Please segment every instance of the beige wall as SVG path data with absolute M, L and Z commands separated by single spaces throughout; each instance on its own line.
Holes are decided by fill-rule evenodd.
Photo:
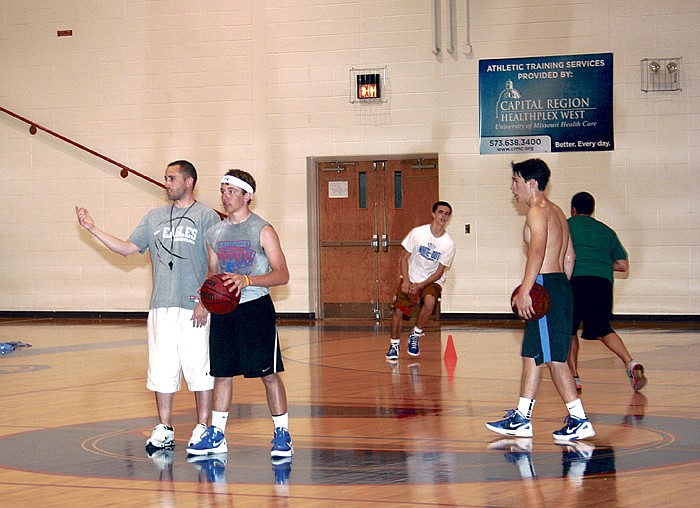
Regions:
M 616 282 L 617 314 L 700 314 L 700 102 L 698 98 L 700 1 L 621 1 L 471 0 L 469 34 L 473 52 L 467 56 L 466 0 L 457 0 L 457 52 L 436 57 L 431 52 L 431 2 L 423 0 L 253 0 L 94 1 L 90 0 L 4 0 L 0 5 L 0 105 L 159 180 L 167 163 L 181 157 L 192 161 L 199 169 L 198 199 L 218 207 L 218 179 L 229 166 L 252 171 L 260 185 L 254 208 L 278 228 L 292 273 L 291 284 L 274 292 L 280 312 L 309 312 L 306 157 L 389 155 L 436 152 L 441 160 L 441 195 L 455 207 L 450 230 L 458 245 L 443 304 L 443 312 L 507 312 L 509 291 L 520 281 L 525 261 L 521 240 L 522 216 L 510 199 L 510 161 L 520 157 L 478 154 L 478 59 L 604 52 L 614 52 L 615 152 L 544 154 L 554 171 L 549 196 L 567 211 L 571 194 L 586 189 L 598 197 L 598 217 L 616 229 L 631 255 L 631 275 Z M 140 311 L 147 309 L 151 269 L 147 255 L 124 259 L 105 250 L 76 225 L 74 205 L 88 206 L 102 228 L 126 238 L 149 208 L 165 204 L 162 191 L 133 177 L 121 179 L 117 168 L 42 134 L 30 136 L 26 125 L 0 113 L 0 310 Z M 682 56 L 682 92 L 646 93 L 640 91 L 641 58 Z M 380 107 L 349 103 L 349 69 L 387 66 L 389 102 Z M 73 29 L 73 37 L 57 37 L 57 30 Z M 471 234 L 465 236 L 463 223 L 471 223 Z

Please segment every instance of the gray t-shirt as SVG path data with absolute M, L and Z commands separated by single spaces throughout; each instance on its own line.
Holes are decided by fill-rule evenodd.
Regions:
M 219 273 L 234 273 L 244 275 L 263 275 L 270 272 L 269 263 L 260 241 L 260 234 L 263 228 L 270 224 L 256 214 L 253 214 L 240 224 L 233 224 L 227 218 L 206 232 L 206 239 L 218 256 L 219 266 Z M 269 287 L 250 286 L 243 288 L 240 302 L 244 303 L 253 300 L 270 293 Z
M 140 248 L 142 254 L 149 248 L 152 265 L 153 277 L 153 287 L 149 308 L 177 307 L 193 310 L 198 302 L 198 292 L 206 276 L 208 260 L 206 244 L 204 234 L 206 230 L 221 221 L 216 211 L 196 201 L 190 208 L 176 208 L 171 205 L 151 210 L 141 221 L 128 240 Z

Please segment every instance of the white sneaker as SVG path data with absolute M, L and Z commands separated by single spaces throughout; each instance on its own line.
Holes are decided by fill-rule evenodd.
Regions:
M 192 432 L 191 436 L 188 442 L 188 447 L 200 441 L 202 436 L 207 429 L 207 426 L 203 423 L 198 423 L 194 428 Z
M 644 371 L 644 367 L 639 363 L 633 360 L 631 360 L 628 365 L 627 372 L 628 375 L 631 379 L 632 386 L 635 392 L 640 390 L 646 385 L 647 381 Z
M 151 436 L 147 441 L 146 445 L 151 447 L 160 449 L 174 446 L 174 429 L 161 423 L 160 423 L 154 427 L 152 431 Z
M 154 466 L 159 470 L 163 471 L 171 467 L 173 463 L 174 459 L 174 451 L 172 448 L 158 449 L 151 447 L 148 453 L 149 458 L 153 461 Z

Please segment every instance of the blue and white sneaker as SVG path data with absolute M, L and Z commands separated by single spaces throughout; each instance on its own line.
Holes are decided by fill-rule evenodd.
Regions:
M 286 428 L 278 427 L 275 429 L 272 441 L 271 456 L 274 457 L 291 457 L 294 453 L 292 445 L 292 439 L 289 432 Z
M 287 485 L 289 482 L 289 478 L 291 473 L 292 467 L 292 457 L 281 457 L 279 458 L 272 458 L 271 463 L 275 476 L 275 483 L 278 485 Z
M 487 445 L 487 449 L 492 450 L 503 450 L 511 454 L 526 453 L 531 453 L 533 444 L 531 439 L 520 438 L 516 437 L 514 438 L 502 438 Z
M 414 330 L 409 334 L 408 339 L 408 354 L 412 356 L 419 356 L 420 352 L 419 347 L 419 341 L 420 337 L 425 334 L 419 333 Z
M 532 437 L 533 435 L 531 420 L 526 418 L 516 409 L 513 409 L 506 412 L 504 419 L 494 422 L 488 422 L 485 424 L 487 429 L 488 429 L 499 434 L 520 437 Z
M 387 353 L 386 354 L 386 360 L 389 361 L 394 361 L 398 359 L 399 355 L 399 350 L 400 348 L 399 343 L 392 343 Z
M 571 415 L 568 415 L 565 420 L 566 425 L 561 429 L 552 433 L 553 438 L 558 441 L 570 441 L 587 438 L 595 436 L 595 432 L 588 418 L 581 419 Z
M 579 442 L 573 441 L 575 442 L 561 442 L 555 443 L 562 448 L 563 454 L 563 460 L 571 462 L 582 461 L 586 461 L 590 460 L 596 448 L 595 444 L 588 443 L 583 441 Z
M 516 438 L 504 438 L 489 444 L 486 449 L 496 449 L 505 451 L 504 458 L 509 462 L 516 464 L 520 472 L 521 478 L 533 478 L 537 477 L 531 455 L 532 449 L 532 439 Z
M 220 429 L 214 426 L 210 426 L 201 436 L 201 439 L 197 442 L 187 447 L 188 454 L 193 455 L 206 455 L 226 453 L 228 451 L 227 444 L 224 434 Z
M 573 441 L 571 442 L 556 442 L 557 445 L 563 447 L 562 465 L 563 471 L 563 476 L 572 477 L 584 477 L 587 466 L 593 455 L 595 449 L 595 445 L 580 441 Z
M 194 465 L 195 469 L 200 472 L 205 482 L 213 483 L 226 482 L 225 468 L 227 463 L 227 453 L 219 453 L 219 454 L 203 456 L 191 456 L 187 458 L 188 462 Z

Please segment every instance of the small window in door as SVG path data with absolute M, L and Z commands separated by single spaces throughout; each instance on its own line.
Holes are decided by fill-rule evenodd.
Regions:
M 395 193 L 394 199 L 395 203 L 394 207 L 401 210 L 403 203 L 402 171 L 395 171 L 394 174 L 394 187 Z
M 358 188 L 359 209 L 367 209 L 367 193 L 366 172 L 359 172 L 358 178 L 359 190 Z

